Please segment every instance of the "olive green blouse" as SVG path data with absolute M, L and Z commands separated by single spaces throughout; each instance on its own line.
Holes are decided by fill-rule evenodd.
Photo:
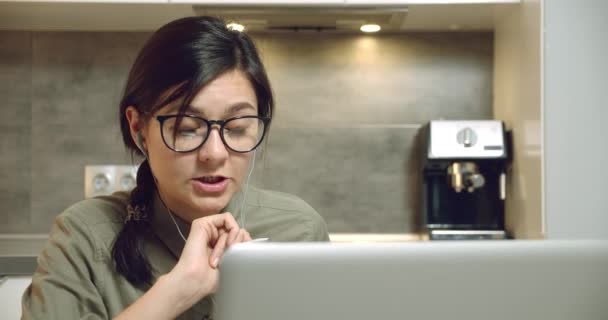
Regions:
M 111 255 L 112 243 L 124 224 L 130 194 L 122 192 L 107 196 L 83 200 L 70 207 L 57 217 L 52 227 L 48 241 L 37 259 L 38 265 L 30 285 L 22 295 L 22 319 L 109 319 L 116 316 L 141 296 L 148 288 L 136 287 L 115 271 Z M 272 241 L 329 241 L 326 225 L 320 215 L 303 200 L 288 194 L 249 187 L 242 216 L 240 212 L 242 198 L 236 195 L 224 211 L 232 213 L 239 224 L 243 223 L 253 238 L 268 238 Z M 168 212 L 156 195 L 152 217 L 152 231 L 145 236 L 145 252 L 151 264 L 154 279 L 169 272 L 173 268 L 181 254 L 184 244 Z M 177 319 L 208 319 L 212 311 L 211 298 L 205 297 Z M 189 225 L 176 217 L 177 222 L 183 234 L 187 237 Z

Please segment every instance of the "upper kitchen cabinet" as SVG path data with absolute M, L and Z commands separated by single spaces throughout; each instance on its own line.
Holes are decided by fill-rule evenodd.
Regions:
M 365 5 L 378 4 L 383 5 L 406 4 L 412 4 L 416 5 L 421 4 L 486 4 L 513 3 L 518 3 L 522 0 L 344 0 L 345 4 Z
M 345 1 L 343 0 L 294 0 L 292 1 L 286 0 L 224 0 L 226 1 L 219 0 L 169 0 L 170 3 L 194 3 L 203 5 L 224 6 L 266 6 L 270 5 L 299 7 L 306 6 L 323 6 L 344 5 Z
M 289 30 L 299 27 L 306 27 L 313 30 L 357 32 L 361 23 L 372 23 L 381 25 L 383 32 L 434 31 L 442 30 L 463 31 L 494 30 L 497 21 L 506 8 L 518 6 L 519 1 L 510 0 L 464 1 L 460 0 L 398 1 L 328 0 L 263 0 L 259 1 L 227 0 L 223 1 L 213 0 L 52 0 L 37 2 L 16 0 L 7 2 L 0 2 L 0 30 L 140 31 L 152 31 L 167 22 L 182 17 L 194 15 L 214 15 L 236 20 L 246 25 L 248 31 L 269 31 Z
M 151 31 L 172 20 L 193 15 L 192 7 L 188 5 L 169 5 L 166 0 L 144 0 L 140 2 L 115 0 L 111 2 L 61 2 L 57 1 L 41 2 L 0 2 L 0 30 L 64 31 Z
M 390 0 L 386 1 L 382 0 L 248 0 L 169 0 L 169 2 L 176 3 L 182 2 L 185 3 L 193 3 L 209 5 L 236 6 L 251 5 L 257 6 L 270 5 L 293 6 L 340 5 L 352 7 L 371 6 L 383 6 L 406 5 L 426 5 L 433 4 L 437 5 L 456 4 L 492 4 L 519 3 L 521 0 Z

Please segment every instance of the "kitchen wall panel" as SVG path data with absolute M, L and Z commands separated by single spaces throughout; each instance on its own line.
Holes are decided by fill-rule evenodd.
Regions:
M 266 65 L 277 99 L 277 111 L 268 140 L 259 156 L 252 182 L 261 187 L 297 194 L 318 210 L 328 223 L 330 232 L 367 232 L 390 233 L 415 231 L 418 211 L 418 177 L 415 139 L 419 126 L 432 119 L 492 119 L 493 33 L 421 33 L 358 35 L 314 33 L 267 33 L 254 35 Z M 0 131 L 4 136 L 0 149 L 3 155 L 0 164 L 2 196 L 0 233 L 46 233 L 54 217 L 68 206 L 84 197 L 84 166 L 88 164 L 131 164 L 131 157 L 122 145 L 118 129 L 117 106 L 130 65 L 150 33 L 106 32 L 10 32 L 0 31 L 0 96 L 6 104 L 3 108 L 15 121 L 0 116 Z
M 0 32 L 0 101 L 2 113 L 0 115 L 0 179 L 0 228 L 16 232 L 24 232 L 30 228 L 31 169 L 30 163 L 31 155 L 31 109 L 32 49 L 32 34 L 25 32 L 10 32 Z

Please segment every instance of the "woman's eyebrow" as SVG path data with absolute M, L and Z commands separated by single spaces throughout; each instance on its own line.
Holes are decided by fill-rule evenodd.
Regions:
M 247 102 L 241 102 L 233 105 L 229 108 L 226 110 L 225 115 L 231 115 L 236 113 L 245 109 L 250 109 L 254 111 L 256 111 L 255 107 L 249 103 Z
M 185 110 L 186 113 L 193 114 L 200 116 L 204 116 L 204 112 L 201 111 L 192 106 L 188 106 Z

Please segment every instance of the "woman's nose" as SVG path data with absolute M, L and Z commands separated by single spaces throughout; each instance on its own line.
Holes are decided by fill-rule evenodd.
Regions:
M 212 128 L 207 139 L 203 145 L 199 150 L 199 160 L 206 162 L 221 162 L 225 160 L 228 155 L 228 151 L 221 138 L 218 128 Z

